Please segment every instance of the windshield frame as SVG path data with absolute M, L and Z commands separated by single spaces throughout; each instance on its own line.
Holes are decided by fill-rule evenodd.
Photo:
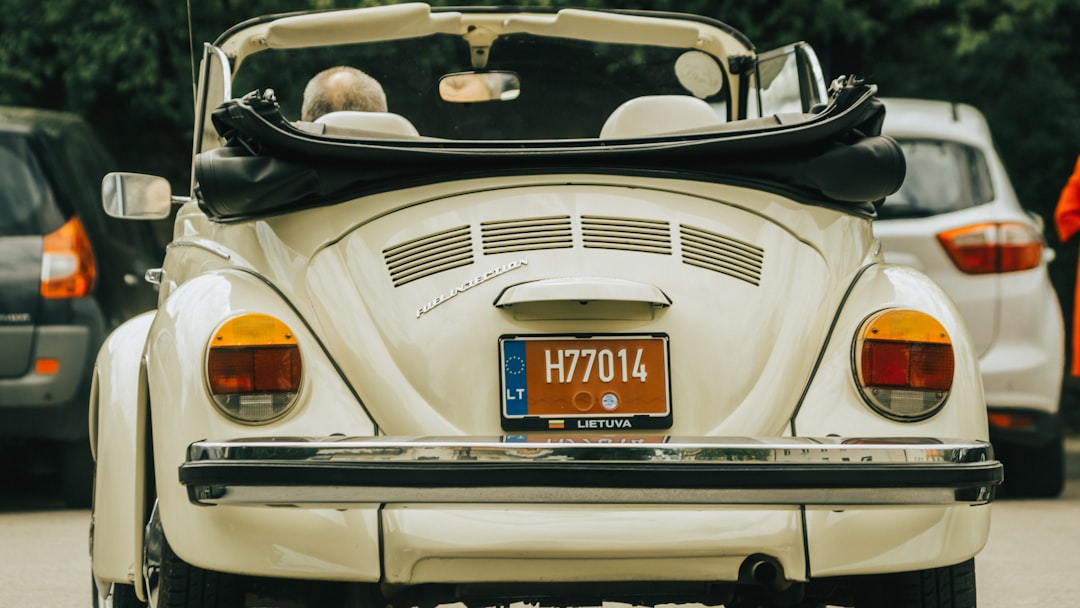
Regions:
M 196 134 L 193 151 L 197 154 L 224 145 L 225 141 L 214 133 L 210 116 L 216 107 L 250 91 L 234 91 L 234 83 L 246 60 L 253 55 L 275 49 L 326 47 L 351 42 L 368 42 L 421 37 L 435 33 L 463 36 L 472 29 L 484 27 L 497 35 L 504 33 L 530 33 L 540 36 L 617 43 L 633 43 L 699 50 L 713 56 L 724 73 L 731 121 L 745 117 L 746 82 L 748 72 L 754 69 L 754 47 L 747 37 L 729 25 L 711 18 L 681 13 L 611 9 L 506 8 L 498 7 L 433 8 L 421 2 L 368 8 L 287 13 L 260 17 L 237 24 L 204 48 L 197 99 Z

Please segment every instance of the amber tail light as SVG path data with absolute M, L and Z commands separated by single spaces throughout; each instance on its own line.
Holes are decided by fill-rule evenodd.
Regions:
M 915 310 L 892 309 L 876 313 L 863 322 L 854 344 L 854 358 L 856 377 L 860 391 L 867 403 L 880 414 L 891 419 L 905 421 L 918 421 L 933 415 L 943 406 L 952 387 L 955 363 L 951 339 L 941 323 L 929 315 Z
M 950 230 L 938 234 L 938 238 L 952 260 L 961 271 L 970 274 L 1004 273 L 1035 268 L 1041 263 L 1044 243 L 1042 237 L 1028 225 L 1012 222 L 998 223 L 983 223 Z
M 261 314 L 247 314 L 227 320 L 214 333 L 209 344 L 206 367 L 208 388 L 218 408 L 229 417 L 246 423 L 264 423 L 284 415 L 292 406 L 300 389 L 302 374 L 301 354 L 294 334 L 288 326 L 276 318 Z
M 42 298 L 49 299 L 78 298 L 85 296 L 92 291 L 96 275 L 95 262 L 90 241 L 80 220 L 76 216 L 71 219 L 55 231 L 44 236 L 43 241 L 43 253 L 40 292 Z

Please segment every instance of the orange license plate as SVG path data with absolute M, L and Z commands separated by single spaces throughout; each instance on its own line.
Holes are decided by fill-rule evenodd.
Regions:
M 504 430 L 582 430 L 603 431 L 670 428 L 672 421 L 669 383 L 668 338 L 662 335 L 606 335 L 585 337 L 563 336 L 507 336 L 500 339 L 500 351 L 502 390 L 502 423 Z

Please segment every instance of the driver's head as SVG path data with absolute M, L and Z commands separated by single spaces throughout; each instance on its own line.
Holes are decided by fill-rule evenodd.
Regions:
M 304 90 L 301 115 L 302 121 L 313 121 L 326 113 L 345 110 L 358 111 L 383 112 L 387 111 L 387 104 L 385 94 L 379 82 L 367 74 L 355 68 L 343 66 L 326 69 L 317 74 L 309 81 Z

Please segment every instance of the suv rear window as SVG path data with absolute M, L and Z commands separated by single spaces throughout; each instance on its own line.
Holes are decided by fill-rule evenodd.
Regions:
M 994 191 L 985 157 L 978 148 L 954 142 L 924 139 L 899 141 L 905 155 L 907 170 L 903 185 L 897 192 L 886 199 L 885 203 L 879 210 L 879 218 L 884 219 L 927 217 L 971 207 L 989 202 L 994 199 Z
M 0 133 L 0 236 L 41 235 L 64 221 L 41 167 L 26 138 L 18 135 Z

